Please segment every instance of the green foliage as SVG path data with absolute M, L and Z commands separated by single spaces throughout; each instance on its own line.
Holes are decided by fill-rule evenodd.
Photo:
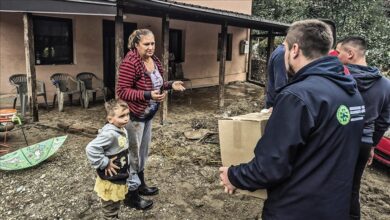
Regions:
M 390 68 L 390 26 L 389 9 L 390 5 L 389 0 L 287 0 L 253 0 L 253 14 L 262 18 L 289 23 L 299 20 L 313 18 L 324 18 L 334 20 L 337 30 L 337 39 L 341 39 L 346 36 L 353 35 L 361 36 L 366 38 L 368 42 L 369 48 L 367 52 L 367 58 L 370 65 L 377 66 L 387 72 Z

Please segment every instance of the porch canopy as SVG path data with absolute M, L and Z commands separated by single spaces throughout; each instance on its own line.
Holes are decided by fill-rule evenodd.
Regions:
M 221 25 L 227 23 L 228 26 L 233 26 L 253 29 L 271 31 L 276 34 L 284 34 L 290 25 L 284 23 L 262 19 L 258 17 L 252 16 L 245 14 L 211 8 L 190 4 L 179 2 L 163 0 L 123 0 L 121 5 L 121 1 L 117 1 L 119 6 L 123 6 L 123 12 L 125 13 L 143 15 L 158 17 L 162 17 L 167 14 L 172 19 L 201 22 L 213 24 L 219 24 Z

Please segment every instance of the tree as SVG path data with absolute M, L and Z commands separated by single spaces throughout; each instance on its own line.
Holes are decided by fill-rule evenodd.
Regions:
M 313 18 L 324 18 L 334 20 L 337 30 L 337 38 L 341 39 L 346 36 L 353 35 L 363 36 L 367 39 L 369 48 L 367 54 L 369 64 L 377 66 L 386 71 L 390 69 L 390 35 L 387 33 L 390 33 L 390 0 L 299 0 L 291 0 L 287 1 L 279 0 L 253 0 L 253 14 L 266 19 L 274 20 L 289 23 L 299 20 Z

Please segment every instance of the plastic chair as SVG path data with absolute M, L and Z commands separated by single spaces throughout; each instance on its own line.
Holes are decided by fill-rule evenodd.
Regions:
M 89 99 L 92 94 L 94 103 L 96 100 L 96 94 L 98 91 L 102 92 L 104 101 L 106 102 L 107 89 L 104 85 L 104 82 L 94 74 L 90 72 L 82 72 L 76 75 L 76 77 L 80 84 L 80 85 L 84 107 L 84 108 L 88 108 L 89 103 Z
M 68 95 L 71 106 L 72 104 L 73 98 L 73 94 L 79 94 L 80 96 L 80 104 L 83 105 L 81 93 L 80 84 L 78 81 L 68 74 L 66 73 L 54 73 L 50 78 L 50 79 L 53 83 L 53 84 L 56 88 L 56 94 L 54 95 L 53 102 L 53 106 L 54 108 L 55 104 L 57 96 L 58 96 L 58 107 L 60 112 L 64 111 L 63 110 L 64 104 L 64 95 Z
M 21 112 L 24 117 L 26 111 L 27 105 L 27 78 L 26 74 L 15 74 L 11 76 L 10 75 L 9 81 L 12 85 L 16 87 L 17 91 L 17 96 L 14 98 L 13 107 L 15 109 L 18 96 L 20 100 Z M 46 94 L 45 83 L 37 80 L 37 97 L 39 96 L 43 96 L 46 106 L 46 110 L 48 107 L 47 98 Z

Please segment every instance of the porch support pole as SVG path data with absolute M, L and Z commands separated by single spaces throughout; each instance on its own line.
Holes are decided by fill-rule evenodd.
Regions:
M 266 64 L 268 67 L 268 62 L 272 52 L 273 52 L 274 43 L 275 37 L 272 33 L 272 30 L 270 30 L 267 38 L 267 64 Z
M 219 94 L 218 105 L 221 110 L 224 106 L 224 102 L 225 78 L 225 66 L 226 58 L 226 54 L 227 30 L 227 24 L 225 21 L 225 23 L 221 25 L 221 39 L 220 48 L 218 48 L 219 59 L 220 63 L 219 68 Z
M 273 51 L 274 46 L 274 42 L 275 36 L 273 34 L 272 30 L 270 30 L 268 35 L 267 44 L 267 55 L 266 70 L 268 70 L 268 65 L 270 57 Z M 268 71 L 266 71 L 265 74 L 265 84 L 264 95 L 268 94 L 267 93 L 268 88 Z
M 117 5 L 117 14 L 115 18 L 115 68 L 116 72 L 115 77 L 115 97 L 117 97 L 116 91 L 116 87 L 119 73 L 119 67 L 124 55 L 124 49 L 123 51 L 124 46 L 123 33 L 123 10 L 122 5 L 120 0 Z
M 169 71 L 168 73 L 169 56 L 169 15 L 165 14 L 162 19 L 162 38 L 163 52 L 162 56 L 164 73 L 163 74 L 163 79 L 168 80 Z M 167 118 L 168 112 L 168 97 L 167 95 L 165 99 L 162 103 L 162 111 L 160 111 L 160 124 L 163 125 Z
M 248 67 L 247 76 L 247 81 L 251 81 L 252 71 L 251 72 L 252 62 L 252 52 L 253 54 L 252 49 L 253 51 L 252 42 L 252 29 L 250 29 L 249 32 L 249 51 L 248 58 L 247 69 Z
M 36 92 L 36 81 L 35 58 L 34 43 L 33 28 L 32 15 L 29 13 L 23 13 L 24 35 L 24 42 L 26 62 L 27 85 L 29 108 L 30 116 L 32 116 L 33 122 L 39 121 L 38 112 L 38 106 Z M 21 112 L 24 112 L 23 108 Z

